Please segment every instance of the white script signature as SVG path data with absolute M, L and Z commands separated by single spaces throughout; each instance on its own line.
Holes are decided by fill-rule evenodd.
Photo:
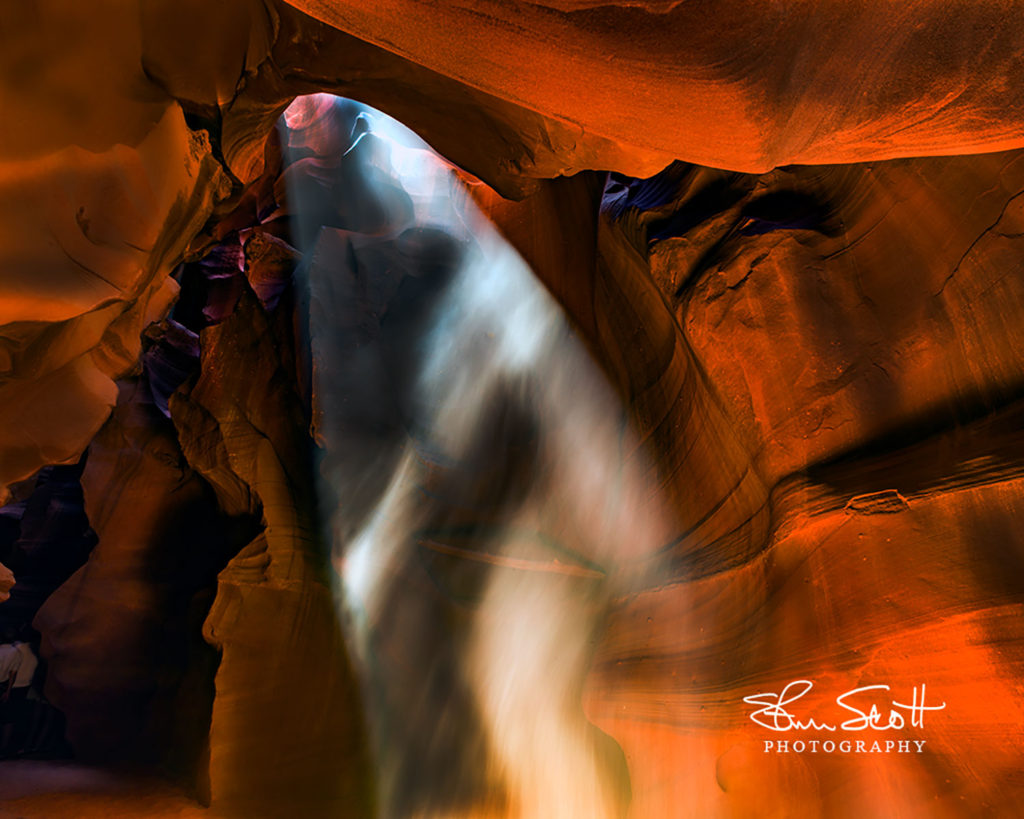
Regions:
M 927 705 L 925 699 L 926 685 L 913 686 L 911 703 L 907 704 L 890 699 L 888 705 L 879 710 L 878 704 L 873 701 L 865 711 L 867 703 L 863 701 L 867 692 L 890 691 L 889 685 L 871 685 L 853 689 L 836 697 L 835 702 L 841 708 L 855 716 L 845 720 L 837 727 L 835 723 L 819 722 L 813 719 L 800 720 L 786 709 L 813 689 L 814 683 L 808 680 L 798 680 L 787 684 L 780 693 L 760 693 L 744 697 L 745 703 L 761 707 L 750 714 L 750 718 L 757 724 L 774 731 L 805 730 L 829 731 L 900 730 L 909 725 L 916 728 L 923 728 L 925 712 L 942 710 L 946 708 L 945 701 L 940 705 Z M 861 708 L 854 703 L 858 697 L 862 697 Z M 888 715 L 883 714 L 887 707 Z

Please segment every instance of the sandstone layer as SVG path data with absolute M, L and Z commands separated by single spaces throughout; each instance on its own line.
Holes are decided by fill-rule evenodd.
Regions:
M 311 365 L 303 345 L 304 295 L 290 280 L 297 261 L 284 172 L 324 182 L 319 206 L 343 227 L 373 232 L 389 206 L 351 213 L 343 172 L 314 156 L 347 149 L 311 115 L 307 158 L 285 172 L 273 126 L 295 95 L 326 91 L 364 100 L 409 124 L 460 170 L 477 200 L 559 301 L 627 407 L 641 442 L 629 456 L 651 467 L 678 524 L 671 537 L 617 566 L 635 590 L 612 606 L 581 702 L 593 722 L 621 747 L 632 788 L 631 817 L 785 815 L 1013 816 L 1020 801 L 1021 550 L 1024 104 L 1021 16 L 1015 2 L 880 5 L 709 3 L 462 3 L 232 2 L 105 2 L 81 8 L 55 1 L 4 8 L 0 53 L 0 488 L 5 549 L 65 541 L 49 578 L 0 566 L 0 593 L 33 614 L 58 581 L 35 621 L 50 668 L 49 696 L 67 713 L 70 741 L 84 757 L 139 756 L 184 775 L 191 793 L 228 815 L 365 815 L 372 807 L 362 709 L 334 608 L 315 498 Z M 768 756 L 742 697 L 799 678 L 836 692 L 883 680 L 900 697 L 922 683 L 950 707 L 927 722 L 928 758 Z M 88 446 L 81 487 L 93 541 L 55 538 L 44 466 L 77 464 Z

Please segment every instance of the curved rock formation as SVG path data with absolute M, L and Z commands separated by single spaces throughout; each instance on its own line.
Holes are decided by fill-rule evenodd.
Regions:
M 165 279 L 216 206 L 262 173 L 264 137 L 294 94 L 323 90 L 355 96 L 411 124 L 444 155 L 504 192 L 523 194 L 535 179 L 595 168 L 643 175 L 674 159 L 748 170 L 795 162 L 845 162 L 901 155 L 970 152 L 1020 145 L 1022 124 L 1013 23 L 1007 24 L 1000 5 L 968 5 L 958 13 L 926 7 L 887 16 L 887 62 L 869 45 L 878 34 L 876 11 L 844 12 L 825 2 L 811 13 L 750 11 L 739 1 L 710 15 L 688 3 L 641 8 L 587 7 L 572 12 L 530 4 L 475 12 L 454 4 L 425 11 L 412 2 L 366 10 L 356 4 L 310 4 L 308 9 L 339 28 L 324 25 L 284 4 L 238 0 L 211 12 L 202 4 L 142 2 L 138 16 L 104 6 L 84 12 L 53 2 L 10 13 L 6 46 L 7 122 L 1 146 L 5 289 L 6 352 L 5 427 L 30 433 L 5 443 L 0 485 L 17 482 L 44 464 L 76 458 L 115 403 L 112 379 L 132 367 L 142 327 L 166 312 L 174 287 Z M 56 393 L 73 395 L 75 409 L 47 419 L 30 408 L 57 405 Z M 518 59 L 544 42 L 549 60 Z M 871 53 L 874 74 L 861 71 L 861 55 Z M 503 16 L 515 13 L 521 27 L 511 32 Z M 91 76 L 117 77 L 117 82 L 88 82 Z M 205 131 L 215 134 L 219 149 L 213 153 Z
M 292 0 L 292 4 L 333 26 L 444 75 L 538 113 L 575 137 L 569 152 L 559 151 L 564 174 L 588 168 L 614 169 L 640 176 L 655 172 L 673 159 L 748 172 L 763 172 L 780 165 L 869 161 L 899 156 L 968 153 L 1021 147 L 1024 112 L 1018 24 L 1009 11 L 1013 3 L 888 4 L 853 7 L 830 1 L 771 7 L 744 0 L 706 4 L 686 2 L 571 3 L 533 2 L 434 3 L 400 0 L 369 5 L 353 0 Z
M 1015 2 L 761 5 L 748 2 L 457 3 L 246 0 L 73 4 L 52 1 L 4 8 L 0 47 L 4 110 L 0 142 L 0 501 L 25 499 L 41 466 L 74 463 L 91 443 L 85 502 L 100 543 L 85 567 L 48 601 L 38 620 L 51 661 L 51 689 L 80 748 L 141 743 L 130 720 L 155 701 L 171 714 L 175 676 L 185 666 L 201 700 L 213 673 L 195 634 L 213 572 L 223 567 L 204 635 L 222 653 L 204 763 L 205 714 L 182 726 L 145 725 L 144 737 L 174 737 L 217 809 L 248 816 L 370 811 L 360 709 L 332 599 L 313 499 L 311 366 L 302 344 L 305 305 L 290 280 L 298 256 L 273 125 L 295 95 L 329 90 L 368 102 L 406 122 L 463 172 L 474 196 L 562 305 L 629 408 L 641 442 L 626 460 L 657 465 L 656 485 L 677 516 L 676 532 L 621 562 L 633 592 L 614 601 L 582 700 L 593 723 L 619 744 L 629 771 L 633 817 L 783 815 L 1016 815 L 1023 719 L 1017 694 L 1022 658 L 1020 552 L 1024 142 L 1022 33 Z M 806 713 L 823 714 L 833 693 L 882 682 L 899 698 L 922 685 L 949 710 L 927 716 L 927 757 L 769 755 L 743 698 L 803 678 L 817 683 Z M 310 153 L 285 172 L 322 183 L 321 210 L 345 209 L 344 175 Z M 161 644 L 191 658 L 181 665 L 145 653 Z M 333 138 L 311 112 L 309 145 Z M 207 514 L 228 528 L 205 547 Z M 360 229 L 375 231 L 381 213 L 367 208 Z M 13 582 L 0 565 L 0 598 Z M 163 584 L 182 568 L 175 594 Z
M 965 802 L 1007 816 L 1016 790 L 1011 759 L 1023 732 L 1013 684 L 1024 655 L 1020 634 L 1019 540 L 1014 496 L 1021 472 L 1016 427 L 1021 398 L 1015 336 L 1020 302 L 1019 153 L 945 159 L 917 159 L 835 168 L 789 168 L 754 178 L 678 166 L 605 199 L 620 230 L 650 236 L 650 270 L 756 473 L 771 487 L 771 532 L 761 551 L 732 566 L 718 543 L 707 578 L 682 571 L 673 582 L 626 600 L 611 618 L 589 693 L 590 714 L 631 757 L 636 815 L 668 815 L 683 801 L 701 815 L 744 815 L 754 799 L 765 813 L 835 816 L 902 810 L 910 815 L 961 816 Z M 930 758 L 764 754 L 763 741 L 794 738 L 757 728 L 742 697 L 800 679 L 815 680 L 821 699 L 808 698 L 807 715 L 829 715 L 827 698 L 862 685 L 887 684 L 901 703 L 920 685 L 948 708 L 913 735 L 926 741 Z
M 217 570 L 224 564 L 230 537 L 204 482 L 185 463 L 170 423 L 158 413 L 145 380 L 123 381 L 117 409 L 91 444 L 82 480 L 87 513 L 98 542 L 85 564 L 46 601 L 33 622 L 42 635 L 41 655 L 48 663 L 46 695 L 68 718 L 67 738 L 81 760 L 161 764 L 194 778 L 205 751 L 213 691 L 209 681 L 217 656 L 199 638 L 199 630 L 210 605 Z M 198 771 L 199 781 L 207 779 L 206 771 Z

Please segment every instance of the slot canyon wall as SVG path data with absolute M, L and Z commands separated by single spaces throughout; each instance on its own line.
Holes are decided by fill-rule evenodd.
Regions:
M 279 119 L 296 96 L 326 92 L 356 99 L 403 121 L 459 169 L 471 195 L 555 298 L 625 404 L 640 444 L 626 456 L 652 471 L 675 528 L 658 549 L 631 557 L 631 589 L 609 603 L 578 706 L 619 747 L 629 773 L 629 816 L 1013 816 L 1021 799 L 1024 437 L 1024 20 L 1018 3 L 756 4 L 746 2 L 540 3 L 174 2 L 3 3 L 0 7 L 0 493 L 1 590 L 40 633 L 48 697 L 63 713 L 76 757 L 101 764 L 145 763 L 181 782 L 189 798 L 224 816 L 371 816 L 375 808 L 369 742 L 351 656 L 333 604 L 328 547 L 318 527 L 312 366 L 303 343 L 305 296 L 293 275 L 302 258 L 291 229 Z M 884 683 L 904 702 L 920 684 L 948 709 L 926 719 L 927 755 L 767 754 L 744 697 L 803 678 L 825 693 Z M 344 142 L 313 113 L 298 129 L 322 179 L 344 177 Z M 12 796 L 10 810 L 57 816 L 53 793 Z M 363 216 L 342 198 L 326 203 L 348 227 Z

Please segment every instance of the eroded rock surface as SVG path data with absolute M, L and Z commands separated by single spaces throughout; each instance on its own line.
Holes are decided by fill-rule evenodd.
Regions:
M 91 441 L 86 503 L 101 540 L 92 558 L 41 612 L 57 692 L 79 746 L 141 741 L 129 719 L 170 693 L 155 646 L 191 653 L 203 602 L 168 594 L 167 584 L 194 557 L 204 565 L 234 536 L 204 636 L 222 652 L 209 735 L 209 791 L 216 808 L 238 814 L 365 813 L 368 801 L 358 705 L 323 568 L 310 471 L 308 363 L 295 339 L 294 244 L 281 224 L 280 155 L 265 137 L 294 94 L 325 90 L 357 96 L 408 123 L 458 166 L 488 183 L 476 196 L 565 308 L 627 403 L 681 526 L 659 549 L 634 556 L 629 572 L 648 586 L 618 603 L 603 633 L 585 699 L 590 717 L 626 751 L 635 817 L 749 815 L 751 809 L 808 815 L 963 815 L 963 803 L 1009 817 L 1019 802 L 1021 628 L 1019 427 L 1024 166 L 1020 26 L 1012 4 L 922 4 L 844 9 L 827 2 L 775 9 L 744 3 L 543 4 L 233 3 L 37 4 L 4 9 L 0 169 L 0 488 L 18 484 L 47 464 L 76 462 Z M 951 708 L 928 722 L 929 763 L 764 756 L 742 696 L 803 677 L 835 691 L 884 680 L 903 695 L 922 682 Z M 242 527 L 207 549 L 193 509 L 213 501 Z M 116 383 L 139 370 L 143 331 L 169 312 L 181 284 L 178 312 L 145 353 L 166 377 Z M 304 172 L 325 179 L 324 208 L 345 206 L 329 167 L 311 161 Z M 181 386 L 192 342 L 202 346 L 201 373 Z M 589 169 L 644 176 L 679 160 L 651 180 L 572 173 Z M 181 727 L 145 725 L 143 736 L 173 736 Z
M 292 816 L 332 816 L 340 812 L 365 813 L 370 796 L 358 700 L 333 602 L 315 512 L 308 411 L 304 405 L 293 338 L 291 299 L 267 316 L 254 293 L 245 288 L 232 315 L 201 332 L 201 375 L 197 381 L 172 398 L 170 408 L 188 462 L 212 485 L 221 508 L 231 515 L 250 517 L 263 530 L 234 556 L 218 577 L 217 597 L 203 627 L 204 637 L 221 652 L 209 740 L 212 806 L 231 815 Z
M 82 478 L 90 524 L 96 532 L 97 545 L 86 563 L 45 602 L 34 623 L 42 634 L 42 656 L 48 663 L 46 694 L 67 716 L 69 741 L 80 759 L 152 762 L 194 778 L 205 751 L 213 689 L 209 682 L 217 657 L 199 638 L 199 628 L 211 603 L 216 572 L 226 562 L 230 538 L 207 485 L 186 465 L 169 421 L 158 413 L 145 380 L 123 381 L 117 410 L 90 445 L 88 464 Z

